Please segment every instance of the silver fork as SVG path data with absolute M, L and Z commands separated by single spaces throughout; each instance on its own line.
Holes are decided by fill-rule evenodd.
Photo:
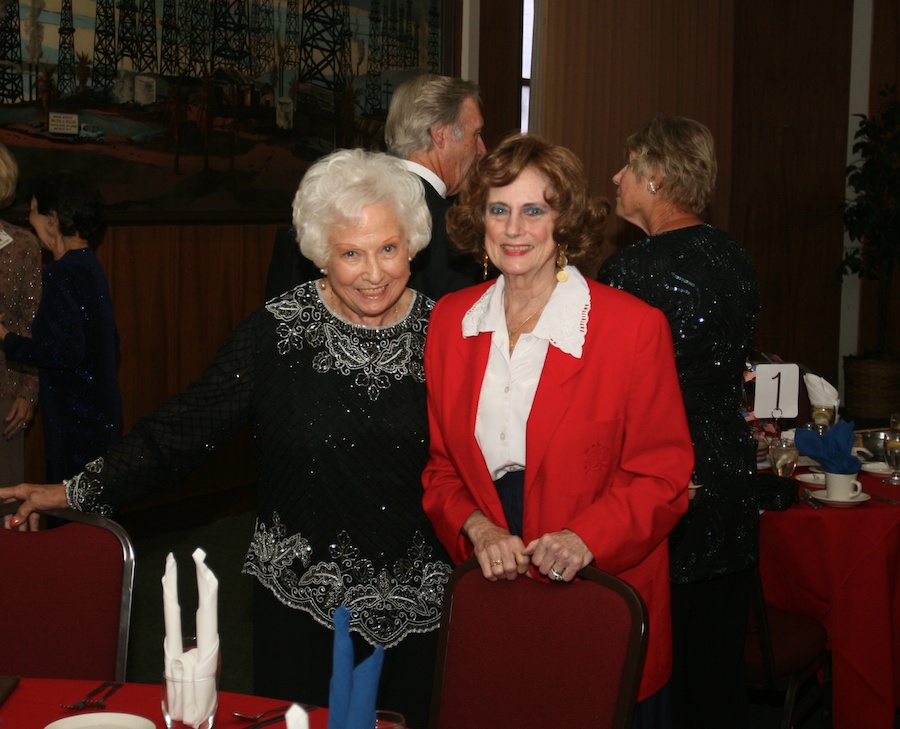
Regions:
M 254 715 L 239 713 L 241 712 L 232 712 L 232 715 L 239 719 L 246 721 L 256 721 L 268 715 L 281 712 L 282 713 L 286 712 L 292 705 L 292 704 L 272 708 Z M 318 708 L 316 705 L 308 704 L 299 704 L 307 713 Z
M 79 702 L 70 705 L 60 704 L 61 707 L 70 710 L 78 710 L 88 708 L 90 700 L 96 695 L 113 684 L 113 682 L 107 681 L 102 683 L 83 697 Z
M 102 709 L 106 708 L 106 700 L 110 698 L 118 689 L 122 688 L 123 684 L 121 683 L 112 683 L 106 692 L 98 699 L 91 699 L 86 702 L 88 707 L 93 708 L 98 708 Z

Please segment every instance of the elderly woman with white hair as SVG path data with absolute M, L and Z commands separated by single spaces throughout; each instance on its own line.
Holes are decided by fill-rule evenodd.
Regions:
M 346 604 L 358 653 L 380 643 L 386 648 L 378 705 L 404 712 L 414 727 L 426 726 L 442 596 L 452 566 L 422 509 L 420 476 L 429 455 L 422 352 L 433 301 L 406 287 L 412 258 L 430 239 L 430 220 L 421 183 L 395 157 L 344 149 L 327 156 L 308 170 L 294 199 L 294 222 L 301 251 L 321 269 L 323 277 L 285 292 L 240 323 L 200 379 L 137 424 L 121 442 L 71 480 L 52 486 L 24 485 L 0 490 L 0 499 L 25 498 L 14 519 L 23 523 L 33 510 L 61 506 L 108 514 L 180 478 L 245 425 L 253 430 L 259 465 L 257 522 L 243 569 L 256 578 L 254 601 L 255 691 L 262 695 L 327 705 L 335 608 Z

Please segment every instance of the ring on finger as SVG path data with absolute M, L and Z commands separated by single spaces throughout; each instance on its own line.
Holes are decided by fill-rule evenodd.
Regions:
M 503 561 L 498 559 L 499 560 L 491 560 L 491 565 L 501 566 L 503 565 Z
M 550 574 L 554 580 L 559 581 L 563 581 L 563 574 L 554 568 L 550 568 Z

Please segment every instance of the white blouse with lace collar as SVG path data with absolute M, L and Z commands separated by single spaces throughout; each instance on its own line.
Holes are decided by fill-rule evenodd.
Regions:
M 569 281 L 557 284 L 533 331 L 520 335 L 512 356 L 509 351 L 509 339 L 503 300 L 505 281 L 502 276 L 489 288 L 463 317 L 462 333 L 465 338 L 484 332 L 492 332 L 491 349 L 479 399 L 475 428 L 475 434 L 493 479 L 497 480 L 507 472 L 525 469 L 526 425 L 549 346 L 577 358 L 582 356 L 591 302 L 587 283 L 578 270 L 568 266 Z

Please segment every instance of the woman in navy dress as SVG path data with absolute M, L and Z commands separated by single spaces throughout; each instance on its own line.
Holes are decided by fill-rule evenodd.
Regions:
M 121 399 L 117 374 L 118 337 L 107 280 L 90 244 L 105 228 L 105 219 L 102 199 L 96 188 L 84 179 L 71 174 L 57 173 L 43 178 L 35 187 L 29 220 L 41 243 L 54 257 L 42 271 L 43 295 L 29 336 L 12 332 L 3 324 L 4 314 L 0 311 L 0 338 L 7 361 L 37 366 L 40 374 L 40 399 L 44 415 L 46 471 L 47 481 L 58 482 L 79 473 L 85 464 L 103 454 L 118 437 L 121 424 Z

